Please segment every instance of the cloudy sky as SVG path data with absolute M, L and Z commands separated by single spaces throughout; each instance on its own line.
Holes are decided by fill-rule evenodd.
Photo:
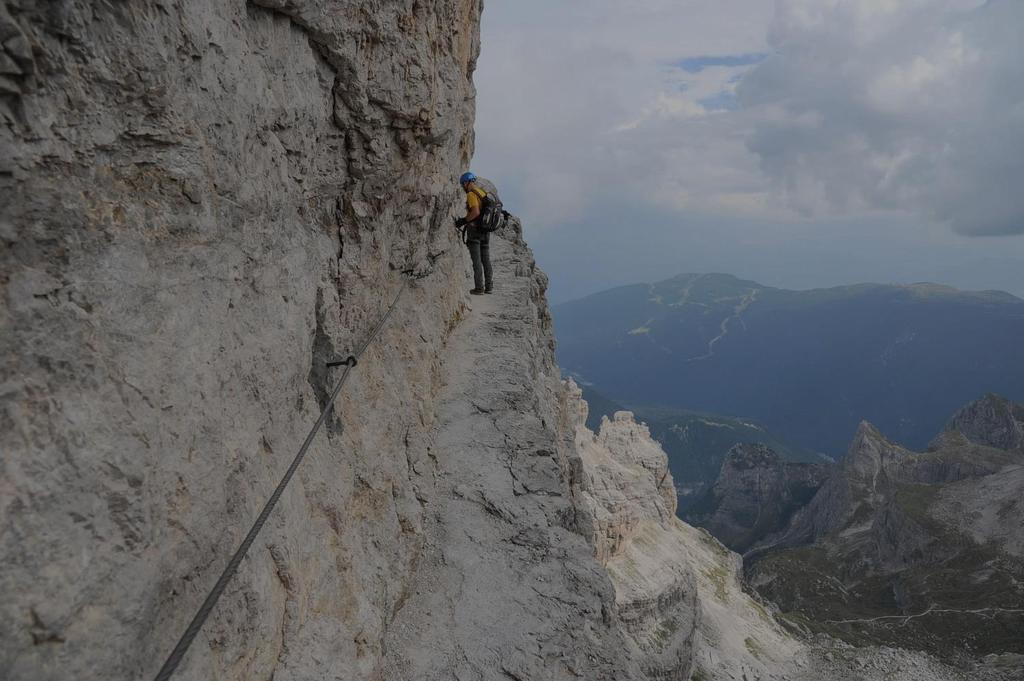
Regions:
M 728 272 L 770 285 L 802 288 L 868 281 L 891 282 L 935 281 L 971 289 L 1000 288 L 1024 296 L 1024 40 L 1024 1 L 1006 0 L 486 0 L 483 23 L 483 48 L 475 78 L 478 90 L 475 171 L 497 182 L 507 207 L 523 217 L 528 240 L 551 279 L 555 303 L 620 284 L 653 281 L 685 272 Z

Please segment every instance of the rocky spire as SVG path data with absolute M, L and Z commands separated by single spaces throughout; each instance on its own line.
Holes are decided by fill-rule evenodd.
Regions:
M 843 469 L 847 478 L 852 485 L 865 486 L 874 492 L 891 474 L 892 470 L 910 455 L 909 451 L 887 439 L 875 426 L 862 420 L 854 436 L 843 464 Z
M 959 433 L 972 442 L 1005 450 L 1024 449 L 1024 406 L 1013 402 L 990 392 L 980 399 L 970 403 L 955 413 L 944 429 L 944 433 Z

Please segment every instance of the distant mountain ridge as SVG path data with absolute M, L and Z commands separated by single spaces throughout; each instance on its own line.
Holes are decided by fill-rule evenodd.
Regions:
M 933 283 L 903 285 L 863 284 L 799 291 L 768 287 L 726 274 L 687 274 L 654 284 L 623 286 L 554 307 L 560 365 L 614 401 L 744 416 L 762 425 L 795 445 L 839 457 L 860 420 L 871 420 L 897 441 L 921 449 L 955 409 L 983 392 L 996 392 L 1021 400 L 1024 392 L 1024 300 L 1002 291 L 963 291 Z
M 708 529 L 747 540 L 746 571 L 752 585 L 786 611 L 826 625 L 824 629 L 856 642 L 870 641 L 928 650 L 938 655 L 1024 653 L 1024 486 L 1024 406 L 995 395 L 987 395 L 959 410 L 925 452 L 910 451 L 892 442 L 870 423 L 862 423 L 842 464 L 833 468 L 808 504 L 792 514 L 784 531 L 759 533 L 756 521 L 788 502 L 777 487 L 753 506 L 747 486 L 726 480 L 726 466 L 717 487 Z M 757 464 L 746 478 L 769 476 L 777 465 L 777 459 Z

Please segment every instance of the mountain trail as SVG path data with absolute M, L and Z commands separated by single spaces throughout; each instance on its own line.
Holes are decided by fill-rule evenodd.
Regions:
M 525 259 L 519 246 L 500 238 L 491 239 L 496 293 L 475 298 L 446 347 L 445 385 L 439 403 L 436 437 L 427 450 L 432 466 L 422 460 L 413 466 L 419 486 L 417 495 L 425 509 L 424 546 L 411 590 L 388 629 L 386 679 L 441 679 L 576 678 L 616 678 L 609 658 L 584 615 L 586 601 L 597 603 L 596 592 L 609 587 L 583 538 L 556 525 L 558 514 L 569 505 L 562 495 L 554 425 L 538 417 L 536 384 L 539 352 L 524 352 L 524 331 L 539 323 L 538 309 L 531 299 L 532 273 L 523 274 Z
M 752 304 L 756 301 L 760 289 L 752 289 L 748 294 L 744 295 L 734 309 L 733 314 L 722 321 L 720 325 L 720 333 L 709 341 L 706 354 L 691 358 L 687 362 L 699 361 L 711 358 L 714 354 L 714 349 L 715 345 L 728 335 L 730 322 L 736 319 L 746 330 L 746 326 L 741 316 L 744 311 Z
M 973 609 L 960 609 L 938 608 L 933 606 L 920 613 L 909 615 L 890 615 L 867 618 L 862 618 L 835 620 L 824 620 L 828 624 L 847 624 L 876 622 L 889 620 L 900 621 L 902 626 L 913 619 L 927 616 L 931 614 L 968 614 L 989 617 L 993 614 L 1016 613 L 1024 613 L 1024 609 L 993 607 Z

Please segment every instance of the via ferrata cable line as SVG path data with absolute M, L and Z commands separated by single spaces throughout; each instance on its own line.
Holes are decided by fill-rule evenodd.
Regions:
M 304 457 L 315 436 L 325 421 L 350 373 L 369 346 L 378 336 L 391 316 L 407 286 L 409 280 L 405 280 L 389 308 L 357 351 L 343 360 L 328 362 L 328 366 L 346 366 L 322 411 L 287 470 L 244 539 L 232 557 L 156 676 L 154 681 L 167 681 L 172 676 L 252 544 L 259 533 Z

